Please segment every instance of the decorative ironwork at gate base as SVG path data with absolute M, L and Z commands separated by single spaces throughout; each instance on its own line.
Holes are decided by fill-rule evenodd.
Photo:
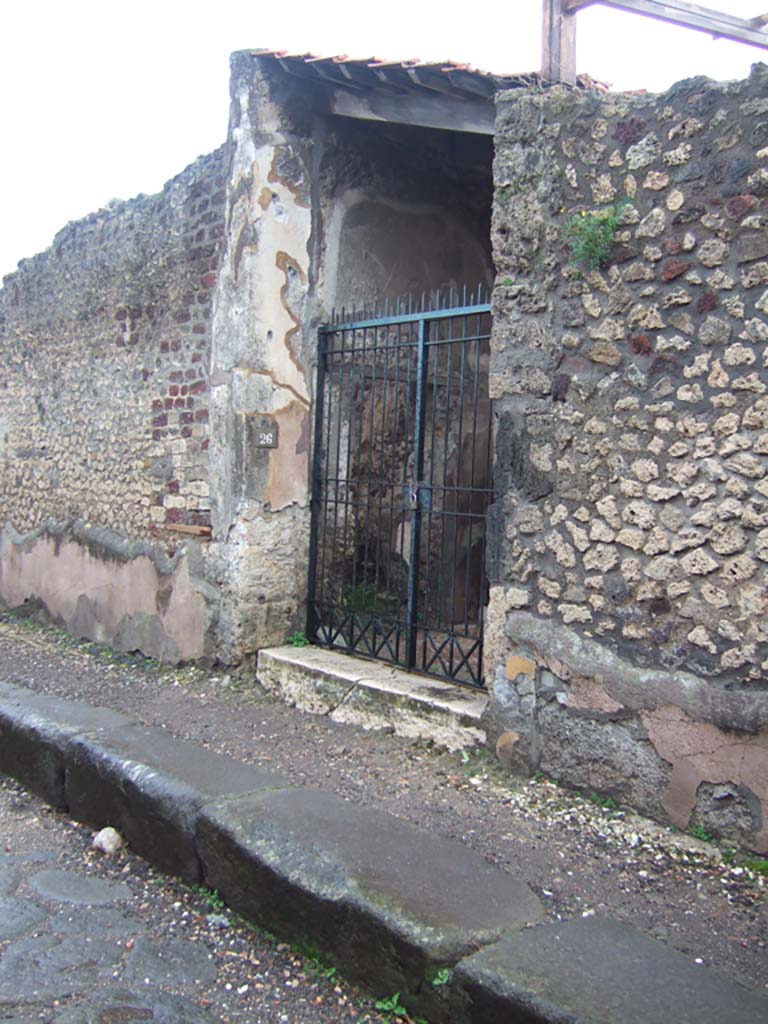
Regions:
M 491 410 L 488 388 L 490 305 L 485 295 L 451 295 L 416 306 L 400 304 L 377 315 L 342 313 L 320 330 L 313 473 L 308 635 L 316 643 L 392 662 L 403 667 L 477 686 L 482 685 L 482 621 L 487 589 L 484 572 L 486 511 L 492 499 Z

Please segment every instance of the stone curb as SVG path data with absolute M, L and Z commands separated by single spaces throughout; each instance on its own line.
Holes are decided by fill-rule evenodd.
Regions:
M 608 919 L 541 924 L 543 907 L 528 888 L 460 844 L 423 833 L 389 814 L 352 804 L 319 790 L 292 788 L 283 779 L 144 726 L 126 715 L 0 683 L 0 772 L 15 777 L 36 794 L 89 825 L 118 827 L 135 850 L 161 868 L 218 889 L 232 908 L 293 941 L 331 957 L 343 974 L 385 997 L 396 991 L 412 1012 L 438 1024 L 501 1024 L 513 1020 L 544 1024 L 660 1024 L 671 1019 L 688 1024 L 763 1024 L 768 1018 L 768 998 L 707 970 L 658 941 Z

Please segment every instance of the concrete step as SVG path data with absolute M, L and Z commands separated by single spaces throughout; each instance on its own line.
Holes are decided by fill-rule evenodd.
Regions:
M 390 728 L 397 734 L 405 737 L 427 739 L 452 751 L 485 743 L 487 738 L 482 719 L 488 703 L 487 694 L 483 691 L 404 671 L 390 665 L 318 647 L 298 647 L 286 646 L 259 651 L 257 674 L 259 681 L 267 690 L 286 702 L 308 712 L 328 716 L 335 721 L 353 724 L 368 729 Z

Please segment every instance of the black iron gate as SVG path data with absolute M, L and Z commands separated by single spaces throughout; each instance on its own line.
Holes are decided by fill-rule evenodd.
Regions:
M 478 686 L 482 685 L 482 621 L 487 589 L 484 572 L 486 510 L 492 498 L 491 461 L 491 414 L 488 386 L 490 304 L 481 293 L 413 307 L 401 304 L 376 316 L 342 314 L 320 330 L 313 475 L 308 634 L 315 643 L 389 661 L 403 667 Z

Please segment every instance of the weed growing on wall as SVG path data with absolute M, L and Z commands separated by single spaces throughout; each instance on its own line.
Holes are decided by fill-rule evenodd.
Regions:
M 620 216 L 623 203 L 598 212 L 583 211 L 570 217 L 566 223 L 565 238 L 570 251 L 571 261 L 574 266 L 592 271 L 606 266 L 609 262 L 616 231 L 620 223 Z

